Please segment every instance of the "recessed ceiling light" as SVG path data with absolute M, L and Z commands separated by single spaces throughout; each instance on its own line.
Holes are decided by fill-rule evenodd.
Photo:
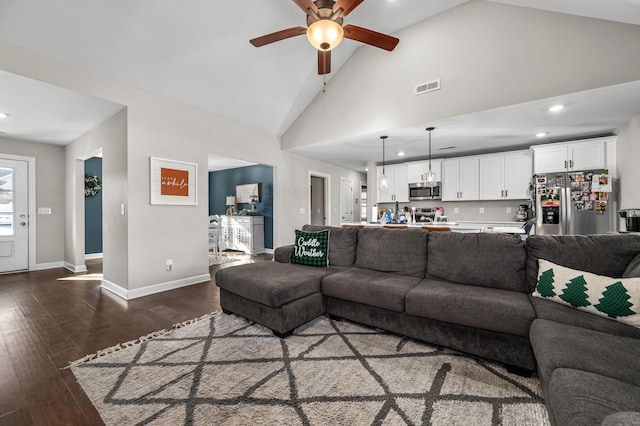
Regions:
M 541 133 L 537 133 L 535 136 L 539 138 L 542 138 L 548 135 L 548 132 L 539 132 Z
M 4 113 L 0 112 L 0 119 L 4 119 L 9 117 L 9 114 Z
M 400 156 L 404 156 L 405 154 L 405 152 L 401 151 L 396 155 Z
M 557 112 L 561 111 L 564 107 L 565 106 L 561 104 L 557 104 L 550 107 L 549 110 L 551 112 Z

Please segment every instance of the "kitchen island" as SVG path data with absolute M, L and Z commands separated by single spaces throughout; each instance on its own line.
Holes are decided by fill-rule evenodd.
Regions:
M 382 226 L 404 228 L 402 227 L 420 228 L 426 226 L 434 228 L 448 228 L 453 232 L 473 233 L 474 232 L 522 234 L 527 233 L 523 227 L 526 222 L 512 222 L 490 221 L 453 221 L 449 222 L 435 222 L 431 223 L 423 222 L 419 222 L 414 224 L 410 223 L 403 224 L 399 223 L 393 223 L 389 224 L 381 222 L 377 223 L 356 222 L 350 223 L 346 223 L 340 224 L 343 226 L 373 227 L 384 227 Z

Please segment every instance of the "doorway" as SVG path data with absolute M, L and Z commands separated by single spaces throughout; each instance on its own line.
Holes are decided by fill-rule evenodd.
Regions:
M 310 178 L 310 224 L 322 226 L 326 225 L 325 186 L 326 182 L 324 177 L 316 176 L 311 175 Z
M 351 180 L 341 177 L 340 196 L 341 219 L 341 223 L 353 223 L 353 209 L 354 205 L 353 188 L 353 184 Z
M 30 240 L 29 207 L 29 165 L 27 161 L 0 158 L 0 272 L 9 272 L 29 269 L 30 261 L 29 245 Z

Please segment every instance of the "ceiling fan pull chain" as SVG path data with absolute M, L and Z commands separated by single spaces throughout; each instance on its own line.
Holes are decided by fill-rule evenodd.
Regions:
M 325 93 L 326 93 L 326 88 L 327 84 L 326 79 L 326 75 L 323 75 L 323 88 L 322 92 Z

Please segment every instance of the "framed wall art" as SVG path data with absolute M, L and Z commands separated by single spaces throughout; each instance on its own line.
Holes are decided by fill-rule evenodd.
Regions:
M 253 184 L 236 185 L 236 203 L 251 203 L 253 198 L 254 202 L 260 202 L 260 192 L 259 183 L 251 183 Z
M 197 205 L 197 164 L 152 157 L 150 157 L 150 203 L 161 205 Z

